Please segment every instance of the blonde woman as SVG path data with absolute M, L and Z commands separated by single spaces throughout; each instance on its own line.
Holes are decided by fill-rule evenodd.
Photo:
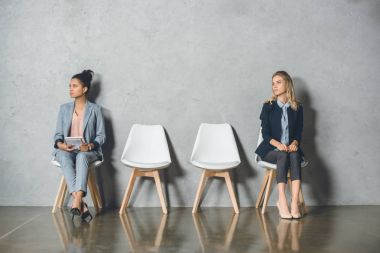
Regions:
M 272 76 L 272 97 L 264 103 L 260 116 L 262 129 L 263 141 L 257 148 L 255 152 L 259 155 L 261 159 L 267 162 L 277 164 L 277 181 L 279 198 L 277 204 L 280 217 L 286 219 L 297 218 L 301 218 L 299 207 L 299 194 L 301 182 L 301 161 L 303 154 L 300 146 L 303 129 L 303 106 L 295 99 L 295 92 L 292 80 L 289 74 L 284 71 L 277 71 Z M 290 175 L 292 182 L 291 204 L 289 209 L 285 193 L 285 188 L 287 181 L 287 174 L 290 167 Z

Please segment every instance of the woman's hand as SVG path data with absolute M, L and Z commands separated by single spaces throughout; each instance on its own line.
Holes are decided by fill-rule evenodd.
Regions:
M 92 150 L 93 148 L 92 144 L 90 142 L 89 144 L 82 141 L 82 144 L 80 146 L 80 151 L 83 152 L 87 152 Z
M 288 151 L 289 150 L 288 152 L 295 152 L 298 150 L 298 143 L 295 139 L 288 147 Z
M 289 148 L 285 145 L 281 143 L 280 142 L 277 146 L 277 149 L 280 151 L 285 152 L 289 152 Z
M 274 139 L 271 139 L 270 142 L 271 145 L 275 147 L 280 151 L 284 152 L 288 152 L 288 147 L 280 142 Z
M 57 144 L 58 148 L 65 151 L 70 152 L 74 150 L 74 145 L 69 145 L 65 143 L 60 142 L 58 143 Z

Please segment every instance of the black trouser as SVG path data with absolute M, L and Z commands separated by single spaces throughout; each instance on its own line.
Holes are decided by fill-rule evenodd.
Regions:
M 276 151 L 272 150 L 267 153 L 263 160 L 270 163 L 277 164 L 277 178 L 276 176 L 277 183 L 287 183 L 287 175 L 289 167 L 290 167 L 290 177 L 292 181 L 295 180 L 301 180 L 301 158 L 298 152 L 293 152 L 287 153 L 289 152 Z

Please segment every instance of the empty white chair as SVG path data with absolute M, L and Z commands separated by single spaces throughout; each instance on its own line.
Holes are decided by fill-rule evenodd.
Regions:
M 89 165 L 88 178 L 88 186 L 93 202 L 96 212 L 99 213 L 102 208 L 102 204 L 101 199 L 98 188 L 97 187 L 95 178 L 93 174 L 93 170 L 98 167 L 103 163 L 103 160 L 98 160 L 93 162 Z M 64 176 L 61 177 L 59 188 L 52 210 L 52 214 L 56 212 L 58 208 L 62 208 L 66 195 L 67 191 L 67 185 Z M 60 167 L 60 163 L 54 159 L 54 156 L 51 162 L 54 166 Z
M 124 213 L 132 192 L 135 181 L 138 176 L 152 177 L 154 178 L 160 201 L 163 213 L 167 214 L 167 210 L 164 197 L 159 174 L 159 170 L 167 167 L 171 164 L 171 160 L 165 132 L 161 125 L 146 125 L 134 124 L 132 127 L 129 135 L 120 161 L 125 165 L 133 169 L 122 203 L 119 213 L 121 215 Z
M 203 190 L 209 177 L 223 177 L 225 180 L 235 213 L 239 213 L 239 209 L 237 203 L 230 176 L 229 170 L 239 165 L 240 161 L 239 153 L 231 126 L 228 124 L 211 124 L 201 123 L 196 139 L 191 157 L 191 163 L 197 167 L 201 168 L 203 171 L 197 192 L 192 212 L 197 212 Z
M 267 206 L 271 190 L 272 183 L 276 176 L 277 170 L 277 165 L 261 160 L 259 156 L 256 153 L 255 159 L 259 167 L 264 168 L 265 170 L 264 180 L 260 189 L 258 198 L 256 202 L 256 208 L 262 207 L 262 214 L 264 214 Z M 301 207 L 301 211 L 304 215 L 307 211 L 302 191 L 302 188 L 300 188 L 299 197 Z M 257 145 L 259 146 L 263 140 L 261 129 L 260 130 Z M 291 191 L 291 186 L 290 171 L 288 171 L 288 184 Z M 307 166 L 308 162 L 303 160 L 301 163 L 302 168 Z

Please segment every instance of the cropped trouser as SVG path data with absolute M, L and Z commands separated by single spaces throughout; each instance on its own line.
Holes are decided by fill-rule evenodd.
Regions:
M 70 195 L 73 192 L 83 191 L 83 195 L 86 196 L 87 190 L 87 183 L 89 164 L 92 162 L 97 160 L 98 158 L 97 154 L 93 151 L 85 152 L 70 152 L 59 150 L 56 154 L 56 160 L 60 163 L 62 171 L 66 181 Z
M 290 167 L 290 177 L 292 181 L 295 180 L 301 180 L 301 158 L 299 153 L 297 152 L 289 152 L 291 153 L 285 152 L 277 151 L 271 150 L 273 151 L 269 151 L 267 155 L 265 156 L 263 160 L 267 162 L 272 163 L 277 165 L 277 175 L 276 177 L 277 183 L 287 183 L 287 176 L 288 170 Z

